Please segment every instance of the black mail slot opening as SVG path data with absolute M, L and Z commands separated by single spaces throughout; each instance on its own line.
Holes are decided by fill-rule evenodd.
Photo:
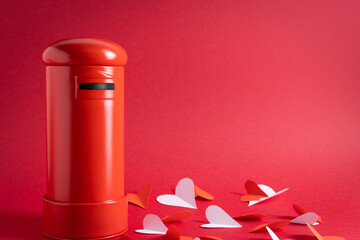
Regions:
M 114 90 L 114 84 L 112 83 L 79 83 L 79 90 Z

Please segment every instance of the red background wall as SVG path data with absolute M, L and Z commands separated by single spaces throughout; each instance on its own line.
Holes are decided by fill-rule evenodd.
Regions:
M 296 215 L 290 205 L 295 202 L 322 215 L 323 224 L 316 228 L 324 235 L 336 235 L 351 239 L 360 237 L 359 217 L 360 199 L 359 191 L 360 149 L 360 44 L 360 1 L 224 1 L 13 1 L 3 0 L 0 4 L 0 30 L 2 37 L 0 48 L 1 83 L 0 92 L 0 239 L 41 239 L 41 223 L 42 197 L 45 192 L 45 68 L 41 61 L 42 50 L 50 43 L 63 38 L 78 36 L 96 36 L 114 41 L 126 48 L 129 58 L 125 73 L 126 85 L 125 179 L 127 192 L 135 192 L 146 183 L 152 183 L 154 187 L 148 211 L 133 206 L 129 207 L 129 235 L 136 239 L 159 239 L 155 237 L 134 234 L 133 230 L 142 226 L 141 220 L 148 212 L 164 216 L 180 209 L 159 205 L 155 200 L 156 195 L 172 192 L 177 181 L 184 177 L 191 177 L 195 183 L 215 196 L 214 202 L 199 202 L 199 209 L 189 221 L 177 224 L 183 236 L 214 235 L 228 239 L 269 239 L 268 234 L 248 234 L 249 229 L 261 223 L 244 223 L 243 229 L 229 230 L 208 230 L 199 228 L 200 221 L 205 221 L 204 210 L 211 203 L 217 204 L 233 215 L 255 211 L 270 214 L 265 222 Z M 272 186 L 276 191 L 289 186 L 291 190 L 276 199 L 248 208 L 240 199 L 247 178 Z M 302 226 L 290 226 L 278 232 L 279 238 L 307 239 L 311 232 Z

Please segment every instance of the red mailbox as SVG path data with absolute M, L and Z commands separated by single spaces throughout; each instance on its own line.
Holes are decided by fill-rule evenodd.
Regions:
M 124 190 L 124 69 L 127 59 L 127 55 L 123 48 L 113 42 L 96 38 L 73 38 L 57 42 L 49 46 L 44 52 L 42 57 L 46 67 L 47 143 L 47 192 L 44 198 L 44 233 L 51 237 L 59 239 L 100 239 L 113 237 L 124 233 L 127 229 L 127 198 Z

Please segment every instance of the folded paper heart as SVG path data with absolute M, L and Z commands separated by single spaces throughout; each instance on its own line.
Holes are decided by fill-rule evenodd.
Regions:
M 206 228 L 236 228 L 243 227 L 238 223 L 229 215 L 222 209 L 219 207 L 215 205 L 210 205 L 206 210 L 206 217 L 209 222 L 209 224 L 205 224 L 201 225 L 201 227 Z
M 310 212 L 304 209 L 304 208 L 297 204 L 293 204 L 293 208 L 295 211 L 299 216 L 305 214 L 305 213 Z M 317 222 L 313 224 L 310 225 L 316 225 L 323 222 L 322 221 L 322 220 L 320 216 L 318 214 L 317 217 Z
M 165 235 L 168 229 L 164 224 L 160 218 L 156 215 L 152 214 L 148 214 L 144 217 L 143 222 L 143 229 L 139 229 L 135 230 L 135 232 L 145 234 L 156 234 Z
M 195 197 L 198 198 L 204 199 L 207 200 L 214 200 L 214 197 L 210 194 L 200 188 L 195 185 L 194 184 Z
M 194 185 L 193 181 L 189 178 L 184 178 L 179 181 L 175 189 L 175 195 L 167 194 L 158 196 L 157 201 L 165 205 L 175 206 L 188 208 L 197 209 L 197 206 L 195 200 L 195 196 Z
M 149 234 L 164 235 L 168 238 L 175 240 L 192 240 L 192 238 L 190 237 L 180 236 L 178 229 L 174 226 L 169 226 L 171 227 L 167 228 L 158 216 L 153 214 L 149 214 L 144 217 L 143 222 L 143 229 L 139 229 L 135 230 L 135 232 L 143 234 Z
M 321 234 L 317 232 L 314 227 L 313 227 L 308 223 L 306 223 L 306 224 L 310 230 L 318 240 L 344 240 L 346 239 L 341 237 L 335 236 L 325 236 L 319 235 Z
M 176 186 L 175 191 L 175 195 L 169 194 L 161 195 L 157 197 L 157 201 L 162 204 L 167 205 L 181 207 L 196 209 L 197 209 L 197 206 L 195 201 L 195 197 L 201 198 L 207 200 L 214 200 L 213 196 L 200 188 L 194 185 L 193 181 L 189 178 L 184 178 L 180 180 Z
M 280 240 L 274 232 L 267 226 L 266 227 L 266 228 L 269 234 L 273 240 Z
M 268 186 L 261 184 L 257 184 L 253 181 L 252 180 L 248 180 L 245 184 L 245 189 L 247 190 L 248 194 L 241 196 L 241 200 L 245 202 L 249 202 L 249 206 L 251 206 L 258 203 L 278 195 L 288 190 L 289 188 L 284 189 L 278 192 L 276 192 L 271 188 Z
M 304 224 L 308 223 L 312 225 L 316 223 L 318 218 L 316 214 L 312 212 L 307 212 L 291 220 L 290 223 L 297 224 Z
M 190 240 L 194 239 L 192 237 L 182 236 L 180 234 L 178 229 L 174 226 L 170 226 L 168 229 L 168 230 L 165 235 L 166 237 L 166 238 L 174 240 Z
M 250 213 L 246 214 L 234 217 L 232 218 L 234 219 L 242 221 L 250 221 L 259 220 L 265 217 L 266 217 L 266 215 L 257 213 Z
M 176 222 L 181 221 L 191 216 L 192 214 L 192 212 L 190 211 L 181 211 L 183 212 L 174 213 L 176 214 L 169 215 L 161 219 L 163 223 Z
M 142 208 L 147 209 L 149 197 L 152 189 L 152 185 L 151 184 L 147 184 L 142 188 L 141 189 L 137 194 L 133 193 L 129 193 L 127 194 L 128 198 L 128 202 L 132 204 L 136 205 Z
M 266 226 L 267 227 L 271 228 L 272 230 L 276 230 L 284 227 L 288 225 L 289 225 L 290 221 L 286 220 L 287 221 L 280 221 L 269 223 L 262 224 L 256 227 L 252 230 L 251 229 L 250 233 L 262 232 L 267 230 Z

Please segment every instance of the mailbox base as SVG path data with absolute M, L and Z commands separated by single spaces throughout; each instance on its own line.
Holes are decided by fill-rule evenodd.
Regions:
M 77 240 L 75 239 L 81 240 L 79 239 L 86 240 L 84 239 L 89 240 L 96 240 L 94 239 L 98 240 L 109 239 L 117 237 L 123 234 L 128 230 L 126 228 L 126 230 L 120 233 L 104 237 L 87 238 L 63 238 L 50 235 L 44 232 L 42 233 L 46 236 L 53 239 L 64 240 Z
M 126 196 L 117 201 L 110 201 L 98 203 L 67 203 L 52 201 L 46 198 L 46 195 L 44 198 L 44 234 L 52 238 L 59 239 L 105 239 L 115 237 L 126 232 L 128 227 L 127 218 L 128 220 L 128 201 Z

